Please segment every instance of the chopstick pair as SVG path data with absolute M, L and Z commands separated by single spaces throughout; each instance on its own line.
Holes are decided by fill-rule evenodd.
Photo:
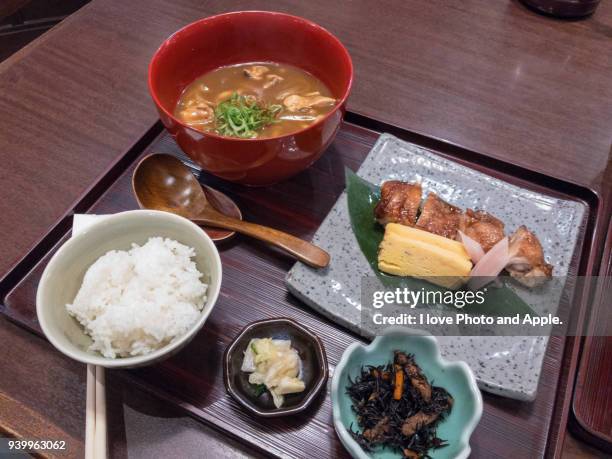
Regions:
M 106 411 L 105 388 L 105 376 L 103 367 L 87 364 L 86 414 L 85 455 L 85 459 L 107 459 L 107 442 Z M 72 236 L 81 232 L 87 227 L 104 216 L 81 214 L 75 214 L 73 218 Z
M 103 367 L 87 364 L 86 414 L 85 459 L 107 459 L 107 428 L 106 419 L 105 376 Z
M 105 376 L 103 367 L 91 365 L 87 365 L 87 384 L 86 407 L 86 428 L 85 451 L 85 459 L 107 459 L 107 454 L 106 403 L 105 400 Z

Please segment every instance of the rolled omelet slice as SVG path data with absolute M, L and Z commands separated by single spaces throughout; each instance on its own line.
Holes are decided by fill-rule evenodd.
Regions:
M 472 266 L 471 261 L 462 243 L 421 230 L 394 223 L 388 223 L 385 228 L 384 238 L 379 247 L 378 258 L 378 266 L 380 270 L 386 273 L 399 276 L 409 276 L 423 279 L 440 286 L 455 290 L 467 282 Z

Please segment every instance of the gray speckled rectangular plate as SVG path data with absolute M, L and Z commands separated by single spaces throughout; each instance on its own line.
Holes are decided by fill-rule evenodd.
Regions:
M 377 184 L 393 179 L 422 182 L 424 193 L 434 191 L 448 202 L 461 207 L 487 210 L 504 221 L 509 232 L 524 223 L 539 236 L 548 260 L 555 268 L 555 276 L 565 276 L 569 274 L 570 265 L 586 212 L 586 205 L 577 201 L 559 199 L 521 188 L 441 157 L 432 152 L 398 139 L 383 133 L 358 171 L 360 177 Z M 342 325 L 368 338 L 372 337 L 374 331 L 362 328 L 360 311 L 361 277 L 374 275 L 358 244 L 351 227 L 346 194 L 343 193 L 321 225 L 312 241 L 331 254 L 331 265 L 325 270 L 314 270 L 297 262 L 285 279 L 289 290 L 307 304 Z M 548 341 L 548 337 L 476 337 L 442 336 L 438 338 L 444 358 L 467 361 L 475 374 L 482 390 L 521 400 L 531 400 L 535 398 L 544 355 Z

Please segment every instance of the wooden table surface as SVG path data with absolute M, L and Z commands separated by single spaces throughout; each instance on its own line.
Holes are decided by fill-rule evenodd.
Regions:
M 9 274 L 21 260 L 26 268 L 40 253 L 32 250 L 44 235 L 74 210 L 85 210 L 113 177 L 107 173 L 116 164 L 129 159 L 151 138 L 147 134 L 158 118 L 146 90 L 147 63 L 158 45 L 172 32 L 195 19 L 218 12 L 246 9 L 269 9 L 290 12 L 316 21 L 337 35 L 349 49 L 355 64 L 355 85 L 348 107 L 353 117 L 365 116 L 382 121 L 384 127 L 397 126 L 544 174 L 583 186 L 598 194 L 602 213 L 609 215 L 612 192 L 611 154 L 612 124 L 612 3 L 603 1 L 595 16 L 580 22 L 563 22 L 533 14 L 516 1 L 462 0 L 433 0 L 382 2 L 375 7 L 367 0 L 331 4 L 323 0 L 202 2 L 195 0 L 133 0 L 129 2 L 95 0 L 0 65 L 0 213 L 3 231 L 0 240 L 0 300 L 16 280 Z M 59 356 L 49 345 L 0 318 L 0 342 L 12 344 L 0 350 L 0 409 L 21 401 L 30 409 L 13 416 L 7 429 L 21 435 L 43 436 L 51 426 L 83 445 L 84 368 Z M 152 426 L 152 419 L 129 420 L 126 409 L 125 429 L 130 450 L 146 454 L 146 434 L 128 433 L 132 422 Z M 202 426 L 191 422 L 187 428 L 168 421 L 168 429 L 197 441 L 196 433 L 215 437 Z M 71 414 L 48 411 L 49 403 Z M 602 227 L 592 244 L 602 244 Z

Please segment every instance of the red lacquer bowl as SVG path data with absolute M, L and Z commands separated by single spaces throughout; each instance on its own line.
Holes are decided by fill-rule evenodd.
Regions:
M 249 185 L 268 185 L 285 179 L 305 169 L 319 158 L 335 137 L 340 125 L 352 83 L 353 71 L 351 59 L 346 49 L 335 36 L 316 24 L 301 18 L 276 12 L 249 11 L 223 14 L 202 19 L 183 28 L 167 39 L 155 53 L 149 67 L 149 89 L 163 123 L 182 149 L 205 170 L 227 180 Z M 173 111 L 183 89 L 197 77 L 206 72 L 222 66 L 253 61 L 273 61 L 292 64 L 310 72 L 324 82 L 339 101 L 333 111 L 315 123 L 295 133 L 267 139 L 239 139 L 224 137 L 211 133 L 202 133 L 186 125 L 173 116 Z

